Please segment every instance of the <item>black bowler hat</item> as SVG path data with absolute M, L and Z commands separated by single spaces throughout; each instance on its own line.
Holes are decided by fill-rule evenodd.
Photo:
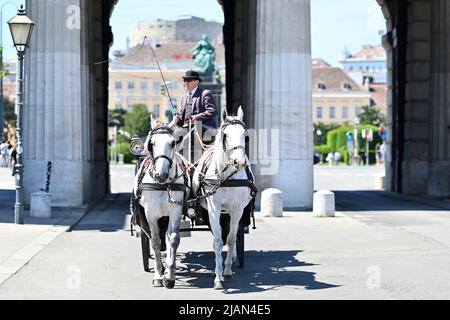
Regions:
M 184 81 L 185 80 L 197 80 L 201 81 L 201 79 L 198 72 L 191 70 L 190 70 L 186 72 L 185 76 L 182 77 Z

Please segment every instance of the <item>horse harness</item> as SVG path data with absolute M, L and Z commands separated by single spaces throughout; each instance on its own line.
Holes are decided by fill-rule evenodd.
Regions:
M 249 187 L 251 191 L 252 202 L 254 202 L 257 193 L 257 189 L 254 183 L 254 179 L 248 164 L 245 168 L 248 179 L 231 179 L 238 171 L 237 169 L 225 179 L 216 179 L 206 178 L 206 173 L 212 161 L 213 152 L 211 152 L 204 161 L 199 178 L 199 190 L 201 190 L 203 194 L 187 202 L 193 202 L 191 201 L 199 202 L 215 194 L 220 187 Z M 220 131 L 223 135 L 223 141 L 222 146 L 223 150 L 226 155 L 233 150 L 242 149 L 245 151 L 245 147 L 241 145 L 230 148 L 227 152 L 225 144 L 226 135 L 223 132 L 228 125 L 240 125 L 246 130 L 246 143 L 248 140 L 247 127 L 243 122 L 237 119 L 233 119 L 231 120 L 227 120 L 221 127 Z M 215 175 L 223 174 L 230 166 L 228 163 L 220 173 L 215 167 Z M 208 191 L 206 191 L 205 187 L 213 187 Z

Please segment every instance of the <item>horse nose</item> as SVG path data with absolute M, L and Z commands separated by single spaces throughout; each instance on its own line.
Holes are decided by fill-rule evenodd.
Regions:
M 155 178 L 159 181 L 158 182 L 162 183 L 166 181 L 168 177 L 168 174 L 164 174 L 165 173 L 161 174 L 155 174 Z

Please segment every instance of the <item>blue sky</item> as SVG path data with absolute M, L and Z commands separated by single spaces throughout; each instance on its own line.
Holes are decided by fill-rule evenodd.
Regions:
M 333 65 L 337 65 L 339 53 L 346 47 L 352 52 L 358 50 L 362 44 L 372 44 L 376 45 L 381 43 L 379 29 L 385 30 L 385 25 L 381 10 L 375 0 L 311 0 L 312 57 L 321 57 Z M 216 0 L 195 0 L 191 1 L 173 0 L 120 0 L 112 15 L 111 22 L 115 39 L 113 50 L 125 48 L 128 34 L 132 23 L 143 20 L 168 19 L 176 19 L 177 16 L 186 14 L 199 16 L 209 20 L 213 20 L 223 23 L 224 19 L 222 10 Z M 15 15 L 16 11 L 14 5 L 9 4 L 4 7 L 3 14 L 3 44 L 5 48 L 5 57 L 10 58 L 15 58 L 15 51 L 12 45 L 9 29 L 6 22 Z M 22 0 L 0 0 L 0 6 L 9 1 L 19 4 L 25 2 Z
M 0 3 L 0 11 L 3 7 L 2 14 L 1 29 L 3 37 L 2 41 L 4 49 L 4 55 L 5 59 L 16 59 L 16 52 L 12 40 L 9 27 L 7 22 L 17 14 L 17 8 L 19 8 L 21 4 L 23 4 L 26 2 L 23 0 L 10 0 L 6 1 L 2 0 Z

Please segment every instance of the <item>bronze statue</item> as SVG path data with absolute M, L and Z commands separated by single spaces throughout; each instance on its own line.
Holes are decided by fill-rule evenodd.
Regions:
M 215 49 L 209 41 L 207 36 L 203 34 L 202 38 L 192 50 L 194 62 L 194 67 L 193 69 L 202 75 L 211 76 L 215 71 L 215 57 L 216 59 Z

